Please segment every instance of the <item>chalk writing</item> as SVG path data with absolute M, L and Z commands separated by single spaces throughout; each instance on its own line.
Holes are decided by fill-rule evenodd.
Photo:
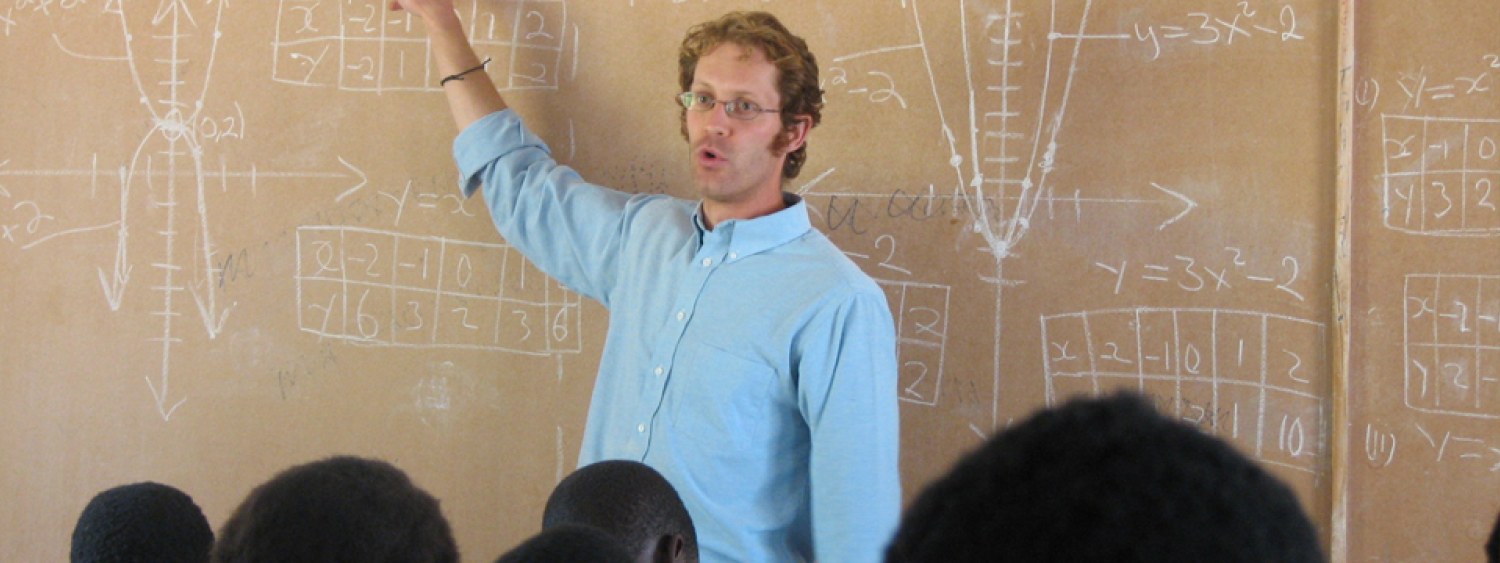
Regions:
M 1108 274 L 1115 295 L 1121 294 L 1127 280 L 1140 283 L 1150 288 L 1174 288 L 1189 293 L 1216 293 L 1251 287 L 1273 289 L 1303 302 L 1308 281 L 1295 257 L 1284 256 L 1273 265 L 1248 263 L 1241 248 L 1227 247 L 1221 252 L 1203 257 L 1180 255 L 1144 262 L 1133 262 L 1126 260 L 1094 263 L 1099 272 Z
M 1234 11 L 1220 13 L 1208 12 L 1194 12 L 1186 14 L 1183 21 L 1168 25 L 1147 25 L 1135 24 L 1133 36 L 1140 43 L 1150 45 L 1152 52 L 1151 61 L 1160 58 L 1163 50 L 1163 44 L 1220 45 L 1228 46 L 1259 38 L 1278 40 L 1282 42 L 1305 39 L 1298 27 L 1297 14 L 1292 5 L 1284 4 L 1277 8 L 1258 7 L 1248 1 L 1236 2 Z
M 863 218 L 887 217 L 922 222 L 937 216 L 960 217 L 972 221 L 995 214 L 1005 204 L 1013 205 L 1022 201 L 1019 195 L 1004 196 L 992 194 L 977 198 L 959 193 L 938 193 L 933 185 L 928 185 L 925 189 L 909 191 L 898 187 L 890 194 L 839 191 L 805 190 L 802 195 L 829 198 L 825 216 L 832 231 L 847 226 L 858 234 L 864 233 L 858 222 Z M 1137 197 L 1086 197 L 1078 189 L 1067 195 L 1057 195 L 1050 190 L 1031 199 L 1032 204 L 1044 204 L 1049 220 L 1063 215 L 1081 223 L 1085 221 L 1085 207 L 1117 211 L 1130 208 L 1162 208 L 1167 211 L 1161 214 L 1163 221 L 1157 225 L 1157 231 L 1164 230 L 1197 208 L 1198 204 L 1181 193 L 1150 182 L 1150 188 Z M 853 201 L 843 201 L 854 198 L 866 200 L 862 208 Z
M 1368 463 L 1373 467 L 1385 467 L 1391 465 L 1394 461 L 1398 444 L 1396 434 L 1378 430 L 1372 425 L 1367 424 L 1364 443 L 1364 452 Z
M 1451 431 L 1430 431 L 1419 424 L 1415 424 L 1415 428 L 1422 436 L 1431 449 L 1430 454 L 1435 463 L 1453 462 L 1477 466 L 1486 469 L 1492 473 L 1500 473 L 1500 448 L 1492 446 L 1485 439 L 1456 434 Z
M 897 90 L 895 81 L 890 74 L 876 70 L 867 71 L 852 78 L 844 67 L 830 67 L 827 71 L 828 77 L 825 77 L 820 85 L 827 90 L 832 90 L 862 97 L 876 104 L 893 102 L 903 109 L 907 109 L 908 105 L 905 99 Z
M 15 0 L 14 10 L 24 13 L 30 12 L 48 16 L 82 7 L 88 4 L 87 0 Z M 7 9 L 7 16 L 13 13 L 12 9 Z
M 300 386 L 306 385 L 310 379 L 321 377 L 326 371 L 338 369 L 338 357 L 331 342 L 323 342 L 315 353 L 300 355 L 285 365 L 272 370 L 277 381 L 280 398 L 286 400 L 296 393 Z
M 836 231 L 846 226 L 855 234 L 863 235 L 867 230 L 859 226 L 858 221 L 860 216 L 859 209 L 862 202 L 858 199 L 852 199 L 842 198 L 838 195 L 829 195 L 824 216 L 830 229 Z
M 12 30 L 16 24 L 13 9 L 7 8 L 5 15 L 0 16 L 0 30 L 5 36 L 10 37 Z
M 987 269 L 980 278 L 995 285 L 993 390 L 1002 389 L 1000 318 L 1006 281 L 1002 266 L 1038 219 L 1052 219 L 1065 212 L 1081 221 L 1086 206 L 1159 206 L 1166 210 L 1155 230 L 1165 230 L 1197 206 L 1196 202 L 1169 187 L 1154 183 L 1133 188 L 1144 195 L 1086 193 L 1078 187 L 1059 192 L 1055 175 L 1059 155 L 1066 152 L 1062 136 L 1084 45 L 1101 41 L 1117 43 L 1134 39 L 1126 27 L 1113 33 L 1091 33 L 1094 2 L 1063 3 L 1051 0 L 1049 9 L 1026 12 L 1009 0 L 987 3 L 959 2 L 964 88 L 940 89 L 918 1 L 902 2 L 902 10 L 909 9 L 916 40 L 893 41 L 880 47 L 836 57 L 824 84 L 831 94 L 870 95 L 870 102 L 893 108 L 926 106 L 929 92 L 952 180 L 888 193 L 861 193 L 824 179 L 826 172 L 798 192 L 828 200 L 810 208 L 831 230 L 878 237 L 867 219 L 885 217 L 923 221 L 939 215 L 962 219 L 983 241 L 982 249 L 996 263 L 992 272 Z M 919 56 L 927 76 L 914 80 L 888 74 L 887 57 L 898 53 Z M 1226 13 L 1218 17 L 1237 30 L 1249 29 L 1243 14 Z M 967 123 L 956 125 L 944 108 L 967 107 Z M 994 396 L 989 428 L 999 425 L 999 395 Z M 1283 41 L 1299 37 L 1288 20 Z
M 1421 110 L 1424 103 L 1430 104 L 1463 99 L 1491 92 L 1494 84 L 1490 74 L 1500 68 L 1500 54 L 1487 54 L 1475 59 L 1468 59 L 1467 68 L 1451 73 L 1444 73 L 1440 76 L 1436 71 L 1431 71 L 1426 67 L 1421 67 L 1416 70 L 1397 72 L 1397 93 L 1402 101 L 1401 112 Z M 1378 93 L 1380 84 L 1377 79 L 1367 78 L 1370 83 L 1366 88 Z M 1367 96 L 1369 103 L 1373 105 L 1375 96 Z
M 447 410 L 453 407 L 453 396 L 448 377 L 443 375 L 434 375 L 420 381 L 413 393 L 415 406 L 418 411 L 427 410 Z
M 127 11 L 124 2 L 108 1 L 93 4 L 107 26 L 119 25 L 119 53 L 81 53 L 67 47 L 64 35 L 52 34 L 51 39 L 63 53 L 79 59 L 123 64 L 135 88 L 127 94 L 144 108 L 150 129 L 143 134 L 126 164 L 101 169 L 97 154 L 88 169 L 25 169 L 0 162 L 0 176 L 12 178 L 86 177 L 89 197 L 97 196 L 100 185 L 119 181 L 119 218 L 107 223 L 77 227 L 52 224 L 52 211 L 30 200 L 8 214 L 0 210 L 0 236 L 26 250 L 71 235 L 110 229 L 115 238 L 112 264 L 96 268 L 101 288 L 110 310 L 120 310 L 132 280 L 151 277 L 147 290 L 160 304 L 149 313 L 161 323 L 161 335 L 148 340 L 160 348 L 160 373 L 145 378 L 159 414 L 167 421 L 186 399 L 170 391 L 172 356 L 181 339 L 180 317 L 198 318 L 210 340 L 222 334 L 235 304 L 219 298 L 226 281 L 242 274 L 246 253 L 222 255 L 213 242 L 207 190 L 212 186 L 228 192 L 230 179 L 245 178 L 253 196 L 260 182 L 273 178 L 337 178 L 358 177 L 358 183 L 339 198 L 350 195 L 364 185 L 364 173 L 340 158 L 347 171 L 324 173 L 260 171 L 252 164 L 247 171 L 230 171 L 222 156 L 215 167 L 207 153 L 213 147 L 250 140 L 254 129 L 237 100 L 217 105 L 208 103 L 228 2 L 213 0 L 193 4 L 172 0 Z M 82 0 L 43 1 L 23 0 L 16 7 L 46 15 L 91 4 Z M 159 243 L 160 256 L 142 264 L 131 249 L 144 243 Z M 144 201 L 150 212 L 142 218 L 131 215 L 132 202 Z M 0 185 L 0 193 L 10 198 L 9 190 Z
M 469 200 L 453 192 L 446 179 L 434 178 L 422 186 L 433 191 L 413 191 L 417 181 L 409 180 L 400 189 L 382 190 L 377 193 L 396 208 L 392 226 L 399 226 L 402 218 L 408 210 L 419 212 L 436 213 L 442 215 L 459 215 L 472 218 L 477 214 L 465 206 Z
M 193 124 L 196 128 L 197 136 L 204 141 L 219 142 L 232 139 L 237 140 L 242 140 L 246 138 L 247 121 L 239 102 L 233 102 L 235 110 L 234 115 L 227 115 L 220 118 L 205 116 Z
M 581 347 L 581 298 L 542 273 L 507 245 L 459 241 L 353 227 L 306 226 L 298 229 L 297 312 L 301 331 L 378 346 L 485 349 L 536 355 L 578 353 Z
M 332 86 L 349 91 L 440 91 L 439 77 L 424 28 L 417 17 L 404 11 L 389 11 L 385 0 L 281 0 L 273 49 L 272 78 L 279 82 L 309 86 Z M 514 0 L 494 3 L 472 0 L 460 2 L 457 11 L 465 18 L 469 40 L 477 51 L 495 60 L 489 70 L 500 90 L 557 89 L 566 27 L 566 3 L 562 0 Z
M 146 227 L 135 223 L 135 229 L 161 245 L 162 256 L 149 264 L 149 271 L 157 276 L 147 290 L 156 294 L 161 307 L 149 313 L 161 321 L 161 336 L 147 339 L 160 349 L 160 374 L 145 377 L 158 413 L 167 421 L 186 399 L 171 392 L 170 380 L 173 349 L 181 340 L 173 320 L 184 315 L 179 310 L 182 294 L 192 298 L 209 339 L 220 334 L 234 303 L 220 303 L 212 269 L 215 252 L 210 233 L 206 197 L 205 143 L 245 138 L 246 124 L 236 103 L 236 115 L 210 116 L 204 112 L 220 40 L 226 2 L 211 0 L 191 6 L 181 1 L 164 2 L 154 8 L 146 20 L 129 19 L 123 2 L 103 2 L 99 13 L 110 26 L 118 22 L 123 54 L 83 54 L 67 48 L 61 35 L 51 35 L 62 52 L 87 61 L 125 62 L 135 90 L 129 94 L 145 108 L 151 128 L 138 142 L 128 164 L 119 166 L 120 204 L 119 219 L 105 224 L 56 230 L 23 245 L 28 249 L 59 236 L 113 228 L 117 238 L 112 271 L 97 268 L 101 287 L 110 310 L 119 310 L 134 269 L 128 258 L 127 236 L 133 223 L 127 212 L 132 192 L 145 199 L 159 223 Z M 20 0 L 15 8 L 50 14 L 52 5 L 64 11 L 87 5 L 83 0 Z M 25 224 L 32 235 L 46 214 L 32 202 L 23 202 L 31 216 Z M 4 170 L 7 175 L 64 176 L 82 171 L 39 170 Z M 88 172 L 90 192 L 95 193 L 100 175 L 97 158 Z M 197 233 L 185 242 L 179 239 L 191 221 Z M 185 245 L 194 265 L 186 268 L 180 255 Z M 181 197 L 183 188 L 197 192 L 194 201 Z M 14 228 L 5 228 L 5 235 L 14 241 Z M 137 36 L 143 20 L 148 32 Z
M 941 391 L 947 342 L 950 286 L 942 285 L 876 280 L 886 293 L 888 303 L 892 309 L 897 328 L 900 399 L 906 402 L 929 406 L 937 405 Z
M 959 193 L 936 193 L 934 187 L 930 185 L 920 191 L 909 192 L 899 188 L 888 194 L 809 189 L 800 192 L 803 196 L 829 198 L 822 208 L 813 208 L 814 212 L 824 219 L 830 230 L 848 229 L 857 234 L 863 234 L 867 231 L 860 224 L 868 219 L 890 218 L 922 223 L 935 217 L 960 218 L 971 222 L 984 214 L 971 209 L 969 205 L 984 205 L 989 213 L 994 213 L 999 205 L 992 196 L 976 200 Z
M 1500 178 L 1500 119 L 1460 119 L 1382 115 L 1384 164 L 1382 200 L 1384 224 L 1390 229 L 1413 234 L 1439 236 L 1492 236 L 1500 234 L 1500 193 L 1496 193 Z
M 1405 399 L 1407 406 L 1419 411 L 1486 419 L 1500 419 L 1500 352 L 1500 276 L 1477 276 L 1413 274 L 1406 276 L 1403 289 L 1404 313 Z
M 1128 387 L 1156 398 L 1164 411 L 1234 443 L 1263 462 L 1311 474 L 1322 471 L 1318 460 L 1325 458 L 1328 436 L 1325 376 L 1316 367 L 1325 361 L 1325 325 L 1296 318 L 1255 312 L 1208 309 L 1169 309 L 1135 308 L 1051 315 L 1041 317 L 1046 390 L 1049 405 L 1074 395 L 1097 395 L 1115 388 Z

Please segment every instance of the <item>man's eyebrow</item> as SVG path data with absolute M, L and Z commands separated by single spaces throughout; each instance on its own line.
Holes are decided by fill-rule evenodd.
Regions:
M 726 92 L 715 92 L 716 96 L 722 96 L 726 95 L 733 96 L 726 99 L 731 100 L 744 98 L 759 99 L 765 98 L 766 95 L 752 91 L 740 89 L 742 90 L 730 90 Z M 691 91 L 697 92 L 707 90 L 715 90 L 713 85 L 696 79 L 692 84 Z

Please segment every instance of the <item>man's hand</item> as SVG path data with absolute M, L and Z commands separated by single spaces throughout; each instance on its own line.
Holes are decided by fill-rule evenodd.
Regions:
M 435 9 L 439 9 L 447 11 L 452 11 L 453 6 L 451 0 L 391 0 L 388 7 L 393 11 L 402 10 L 411 11 L 422 15 L 425 10 Z
M 451 21 L 456 21 L 456 13 L 453 6 L 452 0 L 390 0 L 389 9 L 393 11 L 407 11 L 416 15 L 429 25 L 444 23 Z

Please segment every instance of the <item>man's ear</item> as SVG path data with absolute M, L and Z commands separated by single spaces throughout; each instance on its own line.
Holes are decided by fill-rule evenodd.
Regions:
M 673 534 L 659 536 L 652 563 L 689 563 L 687 556 L 684 539 L 681 535 Z
M 804 145 L 812 127 L 812 120 L 811 116 L 805 115 L 799 115 L 794 118 L 793 123 L 785 125 L 782 132 L 784 143 L 783 152 L 788 153 L 793 152 L 799 149 Z

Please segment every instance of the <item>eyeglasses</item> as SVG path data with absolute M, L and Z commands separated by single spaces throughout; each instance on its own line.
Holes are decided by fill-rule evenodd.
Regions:
M 745 121 L 753 120 L 763 113 L 780 113 L 775 109 L 766 109 L 753 102 L 741 100 L 729 101 L 716 100 L 706 95 L 692 92 L 684 92 L 678 96 L 679 103 L 689 110 L 704 112 L 711 111 L 718 104 L 723 104 L 727 115 L 732 118 Z

